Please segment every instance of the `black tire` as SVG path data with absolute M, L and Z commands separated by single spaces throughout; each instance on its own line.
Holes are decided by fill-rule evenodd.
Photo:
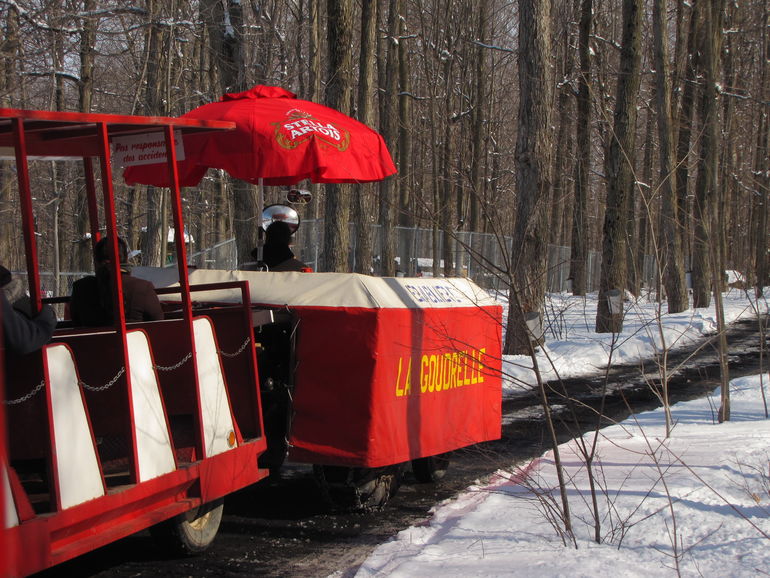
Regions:
M 161 547 L 180 555 L 192 555 L 200 553 L 206 550 L 216 537 L 222 519 L 224 500 L 220 498 L 154 526 L 150 530 L 152 536 L 161 542 Z
M 397 492 L 402 480 L 404 468 L 402 464 L 379 468 L 357 468 L 334 466 L 314 465 L 314 475 L 324 497 L 328 504 L 337 509 L 363 512 L 381 510 Z
M 450 463 L 449 454 L 440 454 L 440 455 L 425 457 L 412 460 L 412 469 L 415 479 L 420 483 L 434 483 L 442 479 L 446 474 Z

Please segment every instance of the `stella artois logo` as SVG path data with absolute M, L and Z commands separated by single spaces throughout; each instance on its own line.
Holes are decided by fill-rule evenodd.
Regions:
M 287 113 L 287 118 L 282 122 L 273 123 L 275 127 L 275 139 L 281 147 L 291 150 L 312 139 L 320 140 L 342 152 L 348 148 L 350 140 L 350 134 L 345 129 L 340 128 L 329 122 L 321 122 L 308 113 L 297 109 L 293 109 Z

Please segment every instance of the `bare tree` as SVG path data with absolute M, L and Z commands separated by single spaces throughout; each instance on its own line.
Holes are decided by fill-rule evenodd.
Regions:
M 761 66 L 759 96 L 759 102 L 763 104 L 758 107 L 758 115 L 756 143 L 754 155 L 754 172 L 756 183 L 754 187 L 753 205 L 754 223 L 752 235 L 754 248 L 755 294 L 758 298 L 762 296 L 764 286 L 770 283 L 768 279 L 769 255 L 768 250 L 768 199 L 770 195 L 770 115 L 767 104 L 770 94 L 770 73 L 768 69 L 770 65 L 770 40 L 768 30 L 768 4 L 765 0 L 765 8 L 762 23 L 761 47 L 759 56 Z
M 553 75 L 549 57 L 551 45 L 550 14 L 550 0 L 522 0 L 519 5 L 519 83 L 520 97 L 516 151 L 517 173 L 516 222 L 513 232 L 513 245 L 518 251 L 510 268 L 512 277 L 510 302 L 520 302 L 523 312 L 540 315 L 545 294 L 546 265 L 545 226 L 546 209 L 550 199 L 551 136 L 552 80 Z M 525 353 L 531 349 L 530 338 L 523 315 L 512 306 L 509 311 L 505 345 L 506 353 Z
M 12 88 L 16 81 L 17 66 L 20 56 L 20 33 L 19 12 L 17 6 L 10 6 L 5 10 L 4 32 L 0 45 L 0 106 L 9 106 L 13 105 L 12 94 Z M 6 267 L 13 268 L 17 266 L 17 258 L 18 252 L 14 246 L 16 224 L 12 216 L 14 212 L 12 184 L 15 179 L 12 164 L 7 161 L 0 160 L 0 257 Z
M 87 17 L 83 19 L 80 37 L 80 51 L 79 110 L 83 112 L 90 112 L 92 108 L 94 85 L 95 45 L 98 19 L 94 17 Z M 91 269 L 92 263 L 92 253 L 90 244 L 86 242 L 90 228 L 88 218 L 86 188 L 82 186 L 77 189 L 73 216 L 75 221 L 73 227 L 77 237 L 72 244 L 71 258 L 69 264 L 72 270 L 79 271 L 87 271 Z M 96 0 L 85 0 L 83 6 L 84 14 L 90 14 L 94 12 L 96 5 Z
M 377 19 L 378 17 L 377 2 L 373 0 L 362 0 L 361 27 L 361 38 L 358 95 L 357 99 L 358 113 L 358 120 L 373 127 L 375 110 L 371 103 L 373 99 Z M 373 186 L 368 184 L 354 186 L 353 195 L 353 220 L 356 225 L 355 263 L 354 272 L 369 274 L 372 269 L 372 259 L 371 220 Z
M 350 113 L 352 74 L 351 46 L 352 42 L 352 0 L 327 0 L 327 35 L 329 68 L 326 95 L 326 101 L 328 105 L 344 113 Z M 323 270 L 340 272 L 349 270 L 348 260 L 349 236 L 348 227 L 350 186 L 334 184 L 326 186 L 324 233 L 324 261 Z
M 636 100 L 640 84 L 642 0 L 623 0 L 623 30 L 619 72 L 612 134 L 606 160 L 607 180 L 607 197 L 603 233 L 601 274 L 596 323 L 596 333 L 619 333 L 623 327 L 623 311 L 611 310 L 611 290 L 621 295 L 626 287 L 625 209 L 627 196 L 632 195 L 635 184 L 634 172 L 635 128 L 637 113 Z
M 712 246 L 720 237 L 713 232 L 716 221 L 716 204 L 718 193 L 718 182 L 719 134 L 720 130 L 719 115 L 719 55 L 721 47 L 722 0 L 712 2 L 696 3 L 696 10 L 703 10 L 703 21 L 700 47 L 702 51 L 701 67 L 703 74 L 703 86 L 701 91 L 699 108 L 702 130 L 696 187 L 695 212 L 695 233 L 692 270 L 693 304 L 696 308 L 708 307 L 710 303 L 710 294 L 712 285 L 715 291 L 721 291 L 721 281 L 713 283 L 715 279 L 721 278 L 721 274 L 712 268 L 712 263 L 721 268 L 721 248 Z M 713 260 L 710 255 L 713 249 L 717 249 L 717 259 Z
M 398 20 L 400 16 L 401 0 L 390 0 L 387 23 L 388 31 L 386 41 L 384 72 L 381 84 L 382 113 L 381 118 L 382 134 L 392 153 L 397 152 L 396 146 L 398 129 L 397 103 L 398 95 Z M 381 241 L 380 258 L 380 274 L 387 276 L 395 276 L 395 263 L 396 251 L 394 234 L 395 218 L 394 210 L 398 200 L 398 179 L 390 178 L 381 182 L 379 189 L 380 201 L 379 217 Z
M 591 161 L 591 78 L 590 41 L 592 24 L 593 0 L 580 0 L 579 39 L 578 47 L 580 71 L 578 81 L 576 135 L 577 153 L 575 169 L 575 194 L 571 243 L 571 274 L 573 295 L 585 295 L 587 288 L 587 266 L 588 244 L 587 204 Z
M 681 247 L 681 238 L 678 231 L 679 223 L 676 195 L 671 100 L 671 83 L 669 73 L 668 29 L 666 21 L 666 0 L 653 0 L 653 20 L 655 75 L 656 85 L 656 109 L 658 122 L 660 179 L 659 188 L 662 204 L 660 215 L 660 233 L 662 237 L 663 282 L 666 289 L 668 313 L 676 313 L 686 310 L 689 305 L 688 297 L 685 285 L 684 262 Z

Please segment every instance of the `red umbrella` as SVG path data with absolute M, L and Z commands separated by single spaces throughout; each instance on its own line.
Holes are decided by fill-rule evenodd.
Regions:
M 180 185 L 196 186 L 209 167 L 223 169 L 234 177 L 248 182 L 269 185 L 291 185 L 307 178 L 316 183 L 345 183 L 377 181 L 395 173 L 396 169 L 382 137 L 364 124 L 331 108 L 308 101 L 297 99 L 293 93 L 278 87 L 258 85 L 245 92 L 224 95 L 219 102 L 203 105 L 182 116 L 187 118 L 231 121 L 236 124 L 235 130 L 219 133 L 185 135 L 179 163 Z M 167 164 L 161 163 L 127 167 L 123 173 L 127 184 L 141 183 L 162 186 L 169 186 Z

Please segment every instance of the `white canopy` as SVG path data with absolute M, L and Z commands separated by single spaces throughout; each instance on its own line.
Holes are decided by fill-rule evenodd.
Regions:
M 257 304 L 280 306 L 352 307 L 367 308 L 441 308 L 487 306 L 496 304 L 489 294 L 467 278 L 409 278 L 377 277 L 348 273 L 319 273 L 234 271 L 201 269 L 190 271 L 190 284 L 194 285 L 244 280 L 249 282 L 251 302 Z M 133 275 L 151 281 L 156 288 L 178 286 L 178 276 L 176 268 L 134 267 Z M 192 296 L 194 301 L 240 302 L 240 292 L 232 290 L 194 292 Z

